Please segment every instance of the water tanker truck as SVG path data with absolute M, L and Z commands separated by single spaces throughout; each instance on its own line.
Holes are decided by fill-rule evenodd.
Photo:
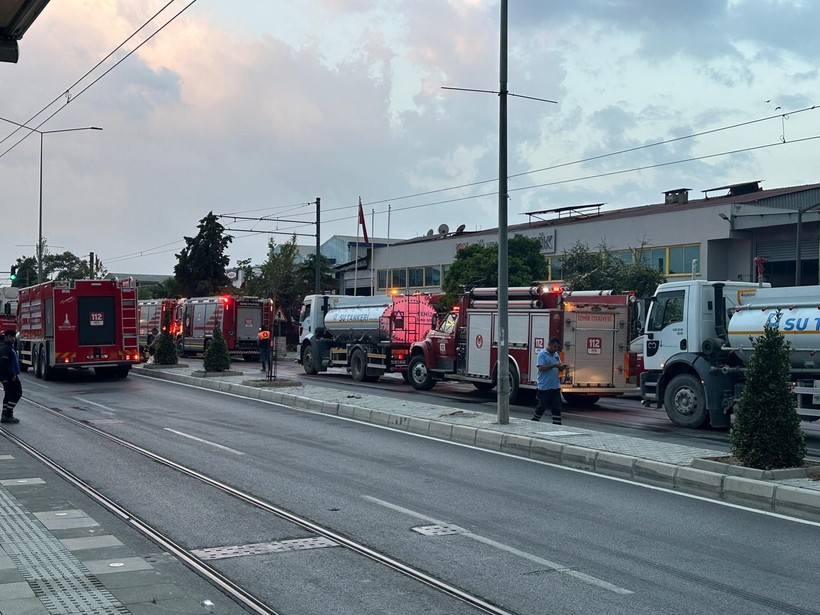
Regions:
M 661 284 L 652 299 L 647 315 L 644 340 L 644 371 L 641 376 L 641 396 L 645 406 L 663 407 L 672 422 L 682 426 L 696 428 L 710 424 L 714 427 L 728 427 L 731 423 L 731 413 L 742 392 L 747 361 L 753 352 L 754 341 L 763 334 L 765 323 L 775 324 L 791 346 L 791 380 L 797 399 L 797 413 L 803 420 L 814 421 L 820 418 L 820 328 L 820 286 L 774 288 L 751 283 L 691 280 Z
M 406 379 L 409 350 L 412 343 L 422 338 L 435 324 L 436 314 L 428 294 L 356 297 L 332 295 L 310 295 L 305 298 L 300 313 L 300 328 L 299 361 L 307 374 L 313 375 L 334 367 L 347 369 L 357 382 L 376 381 L 383 373 L 398 372 Z

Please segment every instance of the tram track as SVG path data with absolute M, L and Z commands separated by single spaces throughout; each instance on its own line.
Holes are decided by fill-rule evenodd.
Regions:
M 515 615 L 513 613 L 416 568 L 377 551 L 364 544 L 230 485 L 98 428 L 86 422 L 66 415 L 61 411 L 27 398 L 27 402 L 41 410 L 78 428 L 94 434 L 254 507 L 269 513 L 342 547 L 474 608 L 479 612 L 495 615 Z M 171 538 L 114 501 L 44 453 L 7 430 L 1 430 L 4 436 L 96 502 L 151 540 L 177 557 L 187 566 L 253 613 L 268 615 L 279 615 L 280 611 L 275 610 L 197 556 L 193 550 L 186 549 Z

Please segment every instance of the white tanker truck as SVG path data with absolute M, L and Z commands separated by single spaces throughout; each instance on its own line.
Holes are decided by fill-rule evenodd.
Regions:
M 305 297 L 300 314 L 300 330 L 299 361 L 307 374 L 313 375 L 333 367 L 347 368 L 355 381 L 361 382 L 376 381 L 383 373 L 398 372 L 407 380 L 407 364 L 410 345 L 423 337 L 434 325 L 437 317 L 428 294 L 356 297 L 332 295 L 310 295 Z
M 641 394 L 644 405 L 664 408 L 671 420 L 678 425 L 695 428 L 710 424 L 714 427 L 728 427 L 731 423 L 731 413 L 742 392 L 746 363 L 753 350 L 753 341 L 764 333 L 766 322 L 776 323 L 780 311 L 779 330 L 791 346 L 792 381 L 797 400 L 797 412 L 802 420 L 815 421 L 820 415 L 820 286 L 774 288 L 750 283 L 690 280 L 660 284 L 652 300 L 647 315 L 644 340 L 644 371 L 641 376 Z

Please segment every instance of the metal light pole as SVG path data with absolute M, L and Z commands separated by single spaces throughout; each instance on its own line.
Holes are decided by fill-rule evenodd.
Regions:
M 499 164 L 498 215 L 498 356 L 497 381 L 497 416 L 499 424 L 509 424 L 509 396 L 510 390 L 509 371 L 508 324 L 508 221 L 507 138 L 507 100 L 508 94 L 507 73 L 508 59 L 507 55 L 508 37 L 508 0 L 501 0 L 500 31 L 500 74 L 499 109 Z
M 37 278 L 38 283 L 42 282 L 43 223 L 43 140 L 45 134 L 90 130 L 103 130 L 102 128 L 93 126 L 64 129 L 48 130 L 45 131 L 10 120 L 6 118 L 0 117 L 1 120 L 36 133 L 40 136 L 39 178 L 39 216 L 38 231 L 37 254 L 37 263 L 38 267 Z

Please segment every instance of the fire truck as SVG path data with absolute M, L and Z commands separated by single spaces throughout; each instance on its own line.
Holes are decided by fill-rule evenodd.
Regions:
M 137 283 L 131 277 L 123 280 L 84 280 L 50 281 L 20 290 L 18 302 L 18 350 L 22 372 L 32 368 L 36 377 L 51 380 L 62 370 L 93 367 L 98 376 L 127 376 L 132 365 L 139 363 L 137 323 Z
M 164 299 L 142 300 L 138 302 L 139 312 L 139 337 L 140 347 L 143 348 L 147 343 L 147 336 L 155 327 L 158 331 L 162 331 L 166 315 L 170 313 L 171 323 L 170 333 L 176 337 L 180 327 L 179 323 L 175 319 L 176 309 L 179 299 L 162 298 Z
M 0 331 L 11 330 L 16 330 L 16 319 L 19 289 L 15 287 L 2 287 L 0 290 Z
M 388 296 L 364 296 L 310 295 L 305 298 L 300 315 L 300 334 L 299 361 L 307 374 L 313 375 L 332 367 L 347 368 L 355 381 L 362 382 L 376 381 L 386 372 L 399 372 L 406 378 L 408 353 L 411 343 L 423 338 L 435 323 L 436 314 L 428 294 Z
M 603 396 L 638 395 L 639 353 L 631 350 L 630 343 L 634 320 L 639 317 L 634 293 L 618 294 L 608 291 L 587 291 L 565 292 L 560 288 L 546 289 L 540 286 L 509 288 L 508 293 L 508 345 L 511 401 L 515 403 L 522 391 L 537 389 L 537 355 L 553 336 L 561 339 L 564 347 L 562 361 L 569 367 L 561 374 L 563 398 L 571 405 L 593 405 Z M 418 390 L 430 390 L 438 380 L 457 380 L 472 383 L 478 390 L 490 390 L 497 385 L 498 340 L 497 330 L 498 310 L 497 288 L 476 288 L 461 296 L 458 304 L 437 329 L 430 331 L 426 338 L 411 345 L 408 378 L 411 385 Z
M 258 361 L 260 356 L 258 345 L 258 332 L 262 326 L 271 326 L 273 318 L 273 301 L 252 297 L 241 297 L 229 295 L 182 299 L 176 305 L 174 318 L 179 327 L 176 337 L 179 356 L 186 356 L 205 352 L 212 339 L 215 327 L 220 327 L 231 357 L 240 357 L 247 361 Z

